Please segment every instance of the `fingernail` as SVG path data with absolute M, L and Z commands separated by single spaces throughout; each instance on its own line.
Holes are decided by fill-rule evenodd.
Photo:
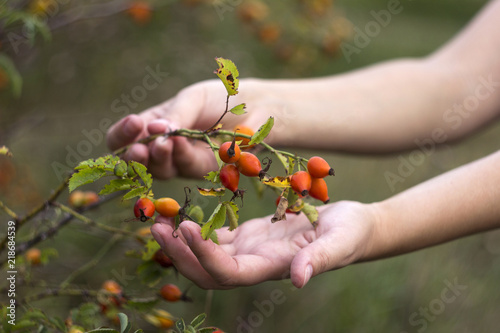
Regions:
M 164 241 L 161 235 L 153 229 L 151 229 L 151 232 L 153 236 L 160 246 L 161 247 L 163 248 L 165 246 Z
M 190 231 L 187 227 L 183 227 L 178 229 L 181 229 L 182 234 L 184 237 L 186 241 L 188 246 L 190 246 L 192 242 L 192 235 Z
M 310 279 L 313 273 L 313 269 L 311 265 L 308 265 L 305 270 L 304 279 L 304 280 L 303 286 L 305 286 Z

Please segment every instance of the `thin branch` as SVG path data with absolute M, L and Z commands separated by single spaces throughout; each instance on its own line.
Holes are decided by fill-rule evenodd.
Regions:
M 116 234 L 121 234 L 123 235 L 137 237 L 137 235 L 130 231 L 123 229 L 116 228 L 108 225 L 97 222 L 81 214 L 69 207 L 58 202 L 53 202 L 52 205 L 59 208 L 63 211 L 71 215 L 77 219 L 85 223 L 86 224 L 94 226 L 106 231 Z
M 115 234 L 98 252 L 91 260 L 71 273 L 60 285 L 60 289 L 64 289 L 78 276 L 84 273 L 90 269 L 98 264 L 99 262 L 113 246 L 122 236 L 117 234 Z
M 34 295 L 28 296 L 22 300 L 21 300 L 20 304 L 24 304 L 35 301 L 50 297 L 57 296 L 69 296 L 96 297 L 99 292 L 94 290 L 76 289 L 67 289 L 55 288 L 53 289 L 48 289 L 44 291 Z
M 204 133 L 208 133 L 208 132 L 219 124 L 227 113 L 228 113 L 228 105 L 230 96 L 228 93 L 226 100 L 226 106 L 225 110 L 221 116 L 214 125 L 213 125 L 204 131 Z
M 16 221 L 18 220 L 18 215 L 12 210 L 8 207 L 1 201 L 0 202 L 0 208 L 4 210 L 10 217 Z

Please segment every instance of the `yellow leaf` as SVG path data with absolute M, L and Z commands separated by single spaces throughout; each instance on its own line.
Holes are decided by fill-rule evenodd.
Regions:
M 286 188 L 290 187 L 290 182 L 288 177 L 284 177 L 278 176 L 276 177 L 275 177 L 263 180 L 263 183 L 266 185 L 281 188 Z
M 225 188 L 212 188 L 208 189 L 197 187 L 198 190 L 201 195 L 206 196 L 216 196 L 214 197 L 223 196 L 225 193 Z
M 214 58 L 220 67 L 214 72 L 221 80 L 226 88 L 229 96 L 238 94 L 239 78 L 238 80 L 239 73 L 237 69 L 235 64 L 230 60 L 218 57 L 220 58 Z
M 0 149 L 0 155 L 4 155 L 8 157 L 12 157 L 12 154 L 10 150 L 5 146 L 1 146 Z

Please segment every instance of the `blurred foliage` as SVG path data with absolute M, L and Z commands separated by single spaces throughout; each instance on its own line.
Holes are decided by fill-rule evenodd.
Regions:
M 336 74 L 393 58 L 425 56 L 443 44 L 461 29 L 486 2 L 482 0 L 436 1 L 426 0 L 402 2 L 403 10 L 358 54 L 353 55 L 349 63 L 338 50 L 332 54 L 323 52 L 321 20 L 303 10 L 304 1 L 279 1 L 266 4 L 268 12 L 263 20 L 249 21 L 243 10 L 250 1 L 239 2 L 220 16 L 213 3 L 204 1 L 152 1 L 150 17 L 139 9 L 140 23 L 127 10 L 129 4 L 123 1 L 54 1 L 58 8 L 46 21 L 52 37 L 44 40 L 44 30 L 37 20 L 28 24 L 27 37 L 16 51 L 5 35 L 11 31 L 23 37 L 23 19 L 7 27 L 2 19 L 0 27 L 0 54 L 10 59 L 11 64 L 0 63 L 0 144 L 9 147 L 15 156 L 10 159 L 0 156 L 0 198 L 19 211 L 25 210 L 47 197 L 59 180 L 53 168 L 53 162 L 64 163 L 92 131 L 94 143 L 80 158 L 95 157 L 106 153 L 102 120 L 116 121 L 128 113 L 135 113 L 164 101 L 186 85 L 212 77 L 213 57 L 223 56 L 236 61 L 242 77 L 295 78 Z M 193 287 L 191 296 L 196 300 L 191 304 L 171 304 L 165 310 L 191 319 L 203 311 L 208 313 L 207 322 L 235 333 L 240 325 L 250 325 L 254 332 L 416 332 L 425 325 L 431 332 L 496 332 L 500 303 L 495 292 L 500 276 L 500 232 L 489 232 L 396 258 L 356 265 L 316 277 L 302 290 L 295 290 L 288 281 L 270 282 L 257 286 L 227 291 L 206 292 Z M 356 156 L 333 153 L 326 158 L 335 168 L 338 177 L 328 181 L 332 201 L 344 199 L 372 202 L 393 195 L 384 178 L 384 171 L 396 171 L 402 158 L 408 158 L 408 153 L 383 156 Z M 92 258 L 109 239 L 109 234 L 92 230 L 76 221 L 40 246 L 56 249 L 60 256 L 47 264 L 50 269 L 32 267 L 31 275 L 48 284 L 39 290 L 59 285 L 62 278 Z M 500 133 L 498 124 L 459 144 L 443 147 L 427 158 L 396 190 L 401 191 L 443 172 L 497 150 Z M 105 279 L 127 276 L 125 292 L 140 295 L 144 290 L 139 280 L 133 277 L 138 260 L 125 256 L 125 251 L 139 247 L 138 243 L 130 239 L 115 242 L 101 262 L 100 268 L 78 277 L 74 283 L 97 289 Z M 335 17 L 352 27 L 362 27 L 373 18 L 371 12 L 387 8 L 388 0 L 341 1 L 332 6 L 328 19 Z M 129 105 L 126 112 L 113 112 L 112 104 L 141 84 L 146 71 L 158 67 L 167 74 L 144 98 Z M 130 215 L 131 207 L 114 202 L 88 214 L 103 223 L 120 228 Z M 64 318 L 81 303 L 81 297 L 62 296 L 57 298 L 38 301 L 31 305 Z M 241 211 L 243 220 L 273 212 L 275 198 L 267 194 L 260 200 L 250 190 L 244 204 L 260 209 Z M 196 184 L 192 180 L 177 179 L 154 185 L 156 193 L 168 193 L 178 200 L 183 200 L 183 186 Z M 437 307 L 443 291 L 455 279 L 466 288 L 442 309 Z M 47 228 L 54 217 L 48 214 L 19 236 L 20 241 L 30 238 L 38 229 Z M 40 8 L 27 1 L 0 1 L 2 13 L 7 6 L 29 12 Z M 158 331 L 140 318 L 130 319 L 149 333 Z M 276 291 L 283 293 L 280 304 L 267 302 Z M 432 316 L 424 320 L 420 308 L 435 307 Z M 23 78 L 22 91 L 16 93 L 16 73 Z M 304 25 L 296 24 L 298 13 L 306 13 Z M 191 283 L 179 277 L 178 284 L 187 288 Z M 209 210 L 209 202 L 194 202 Z M 311 156 L 316 152 L 298 151 L 300 155 Z M 311 29 L 297 32 L 305 25 Z M 423 321 L 411 323 L 410 318 Z

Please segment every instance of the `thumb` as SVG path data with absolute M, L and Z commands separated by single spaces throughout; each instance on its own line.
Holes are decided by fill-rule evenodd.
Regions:
M 302 288 L 307 284 L 311 277 L 315 276 L 327 271 L 343 267 L 349 264 L 353 261 L 354 251 L 350 251 L 350 246 L 340 238 L 332 237 L 325 235 L 314 241 L 298 252 L 292 261 L 290 275 L 292 283 L 298 288 Z

